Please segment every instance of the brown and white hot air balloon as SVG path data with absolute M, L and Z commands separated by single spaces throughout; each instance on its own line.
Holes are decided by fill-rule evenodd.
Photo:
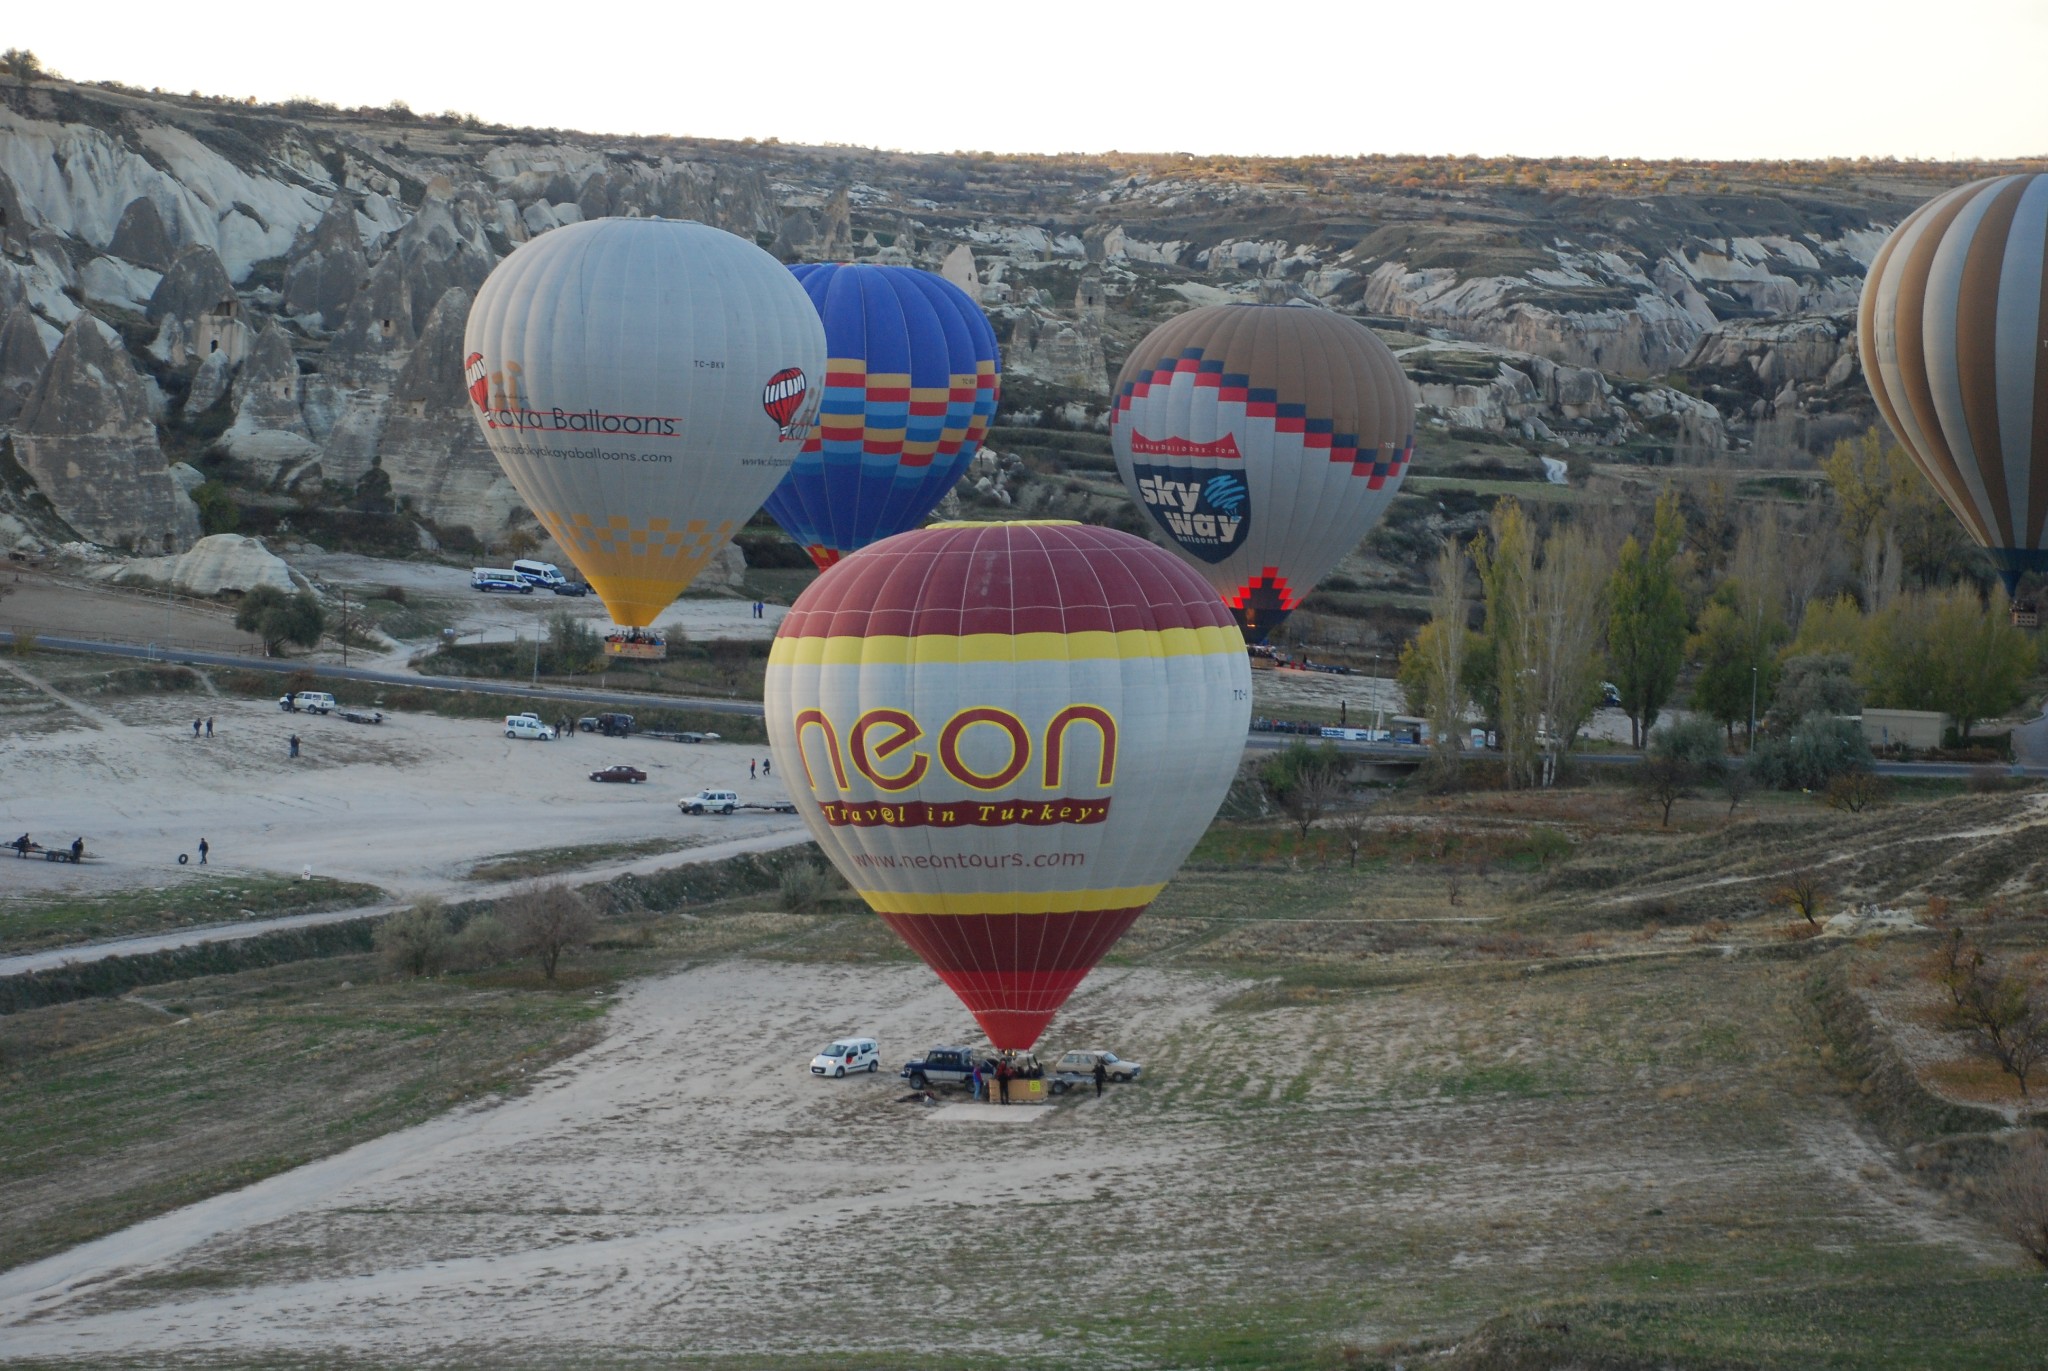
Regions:
M 2048 173 L 1998 177 L 1961 186 L 1927 202 L 1907 217 L 1883 245 L 1867 275 L 1859 310 L 1859 346 L 1869 388 L 1890 427 L 1972 536 L 1986 548 L 2010 592 L 2026 572 L 2048 571 Z

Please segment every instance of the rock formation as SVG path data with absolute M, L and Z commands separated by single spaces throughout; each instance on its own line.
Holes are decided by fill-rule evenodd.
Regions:
M 147 302 L 146 317 L 161 324 L 151 351 L 175 367 L 195 364 L 216 352 L 227 352 L 230 366 L 240 362 L 253 342 L 253 335 L 242 318 L 243 308 L 221 260 L 209 246 L 193 245 L 181 250 Z
M 173 553 L 189 546 L 200 534 L 196 508 L 168 471 L 152 418 L 152 390 L 108 329 L 90 314 L 81 314 L 70 326 L 19 414 L 14 434 L 16 457 L 64 521 L 92 542 Z
M 35 320 L 25 303 L 16 303 L 0 322 L 0 422 L 11 420 L 17 415 L 47 366 L 49 354 Z
M 173 264 L 175 249 L 155 202 L 147 197 L 138 197 L 125 207 L 108 248 L 109 254 L 160 273 L 168 271 Z
M 352 486 L 371 466 L 391 400 L 391 385 L 411 354 L 416 340 L 405 264 L 399 252 L 387 251 L 348 308 L 346 320 L 321 359 L 319 372 L 306 380 L 303 410 L 312 438 L 322 447 L 324 477 Z
M 28 257 L 31 226 L 14 183 L 4 171 L 0 171 L 0 253 L 15 257 Z
M 100 580 L 142 579 L 195 596 L 212 596 L 227 592 L 246 592 L 264 584 L 290 594 L 297 589 L 287 564 L 257 539 L 237 534 L 216 534 L 198 539 L 189 550 L 177 555 L 137 559 L 94 570 L 93 577 Z
M 237 461 L 247 464 L 259 481 L 270 482 L 285 471 L 320 455 L 301 410 L 303 385 L 299 368 L 289 336 L 273 321 L 260 336 L 234 381 L 235 421 L 219 441 L 220 448 Z
M 298 317 L 317 315 L 323 327 L 339 326 L 348 306 L 367 279 L 369 270 L 358 229 L 356 212 L 347 194 L 335 195 L 307 242 L 292 253 L 283 286 L 283 312 Z
M 472 300 L 467 291 L 451 287 L 434 305 L 415 349 L 392 385 L 390 409 L 378 448 L 394 495 L 436 524 L 468 527 L 482 539 L 499 531 L 521 503 L 483 439 L 468 398 L 462 363 L 462 340 Z
M 448 290 L 459 288 L 473 295 L 497 261 L 483 228 L 480 197 L 454 194 L 444 179 L 430 188 L 418 211 L 387 246 L 386 256 L 396 256 L 403 265 L 413 331 L 424 330 L 428 313 Z

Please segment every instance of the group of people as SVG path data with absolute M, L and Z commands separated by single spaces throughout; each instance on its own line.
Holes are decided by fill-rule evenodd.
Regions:
M 1028 1054 L 1024 1063 L 1014 1062 L 1009 1054 L 1001 1054 L 987 1061 L 976 1061 L 970 1073 L 971 1098 L 981 1100 L 987 1090 L 999 1105 L 1009 1105 L 1011 1081 L 1041 1079 L 1044 1074 L 1044 1067 Z M 1097 1098 L 1102 1095 L 1108 1079 L 1107 1067 L 1098 1059 L 1094 1068 L 1093 1077 Z
M 208 716 L 203 719 L 195 718 L 192 727 L 193 735 L 195 739 L 202 737 L 202 725 L 203 727 L 203 736 L 210 740 L 214 734 L 214 717 Z
M 25 832 L 8 845 L 16 851 L 18 858 L 24 859 L 33 851 L 43 850 L 34 842 L 29 834 Z M 85 848 L 82 837 L 76 837 L 69 848 L 73 864 L 78 863 L 84 854 Z
M 750 758 L 749 763 L 749 779 L 764 778 L 771 774 L 772 758 L 762 758 L 757 762 Z

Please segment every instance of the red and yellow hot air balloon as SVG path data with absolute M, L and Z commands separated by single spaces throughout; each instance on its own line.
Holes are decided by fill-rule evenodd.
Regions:
M 1114 530 L 1057 522 L 937 525 L 890 538 L 850 555 L 803 593 L 780 626 L 768 666 L 764 704 L 778 771 L 824 852 L 874 909 L 964 1001 L 998 1050 L 1028 1048 L 1081 980 L 1159 892 L 1207 827 L 1235 775 L 1249 721 L 1250 669 L 1232 615 L 1200 577 L 1165 551 Z

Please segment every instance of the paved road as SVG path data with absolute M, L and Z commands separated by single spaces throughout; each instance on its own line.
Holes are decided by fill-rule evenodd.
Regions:
M 169 651 L 38 633 L 36 643 L 45 649 L 83 652 L 141 660 L 160 660 L 186 664 L 248 669 L 283 675 L 308 670 L 318 675 L 393 686 L 536 698 L 580 705 L 668 707 L 737 715 L 762 716 L 760 702 L 725 698 L 675 696 L 642 692 L 614 692 L 554 686 L 534 686 L 512 681 L 433 676 L 350 667 L 292 659 L 255 658 L 233 654 L 188 650 Z M 12 643 L 12 631 L 0 629 L 0 642 Z
M 189 928 L 66 946 L 0 958 L 0 977 L 55 969 L 69 963 L 90 962 L 113 956 L 141 955 L 201 944 L 236 941 L 261 934 L 385 915 L 406 907 L 409 902 L 390 902 L 265 919 Z M 687 850 L 592 866 L 561 874 L 580 884 L 593 884 L 631 873 L 639 874 L 716 861 L 753 852 L 771 851 L 809 841 L 809 830 L 794 820 L 788 826 Z M 499 883 L 450 883 L 440 894 L 453 901 L 500 898 L 527 883 L 512 881 Z
M 756 717 L 765 713 L 758 701 L 527 685 L 513 681 L 432 676 L 198 651 L 153 652 L 144 647 L 38 634 L 37 643 L 50 649 L 103 654 L 135 659 L 158 659 L 198 665 L 246 668 L 284 674 L 305 670 L 339 678 L 403 687 L 458 691 L 544 699 L 581 706 L 666 707 Z M 2027 775 L 2048 777 L 2048 714 L 2015 732 L 2015 747 Z M 1880 774 L 1899 777 L 1969 777 L 1986 768 L 1958 763 L 1882 762 L 1876 768 Z M 1426 752 L 1422 747 L 1341 741 L 1337 745 L 1346 752 L 1388 762 L 1419 761 Z M 1278 750 L 1307 735 L 1253 733 L 1247 737 L 1247 750 Z M 1634 765 L 1642 760 L 1634 753 L 1580 753 L 1577 759 L 1595 765 Z M 0 628 L 0 641 L 12 643 L 12 632 Z

